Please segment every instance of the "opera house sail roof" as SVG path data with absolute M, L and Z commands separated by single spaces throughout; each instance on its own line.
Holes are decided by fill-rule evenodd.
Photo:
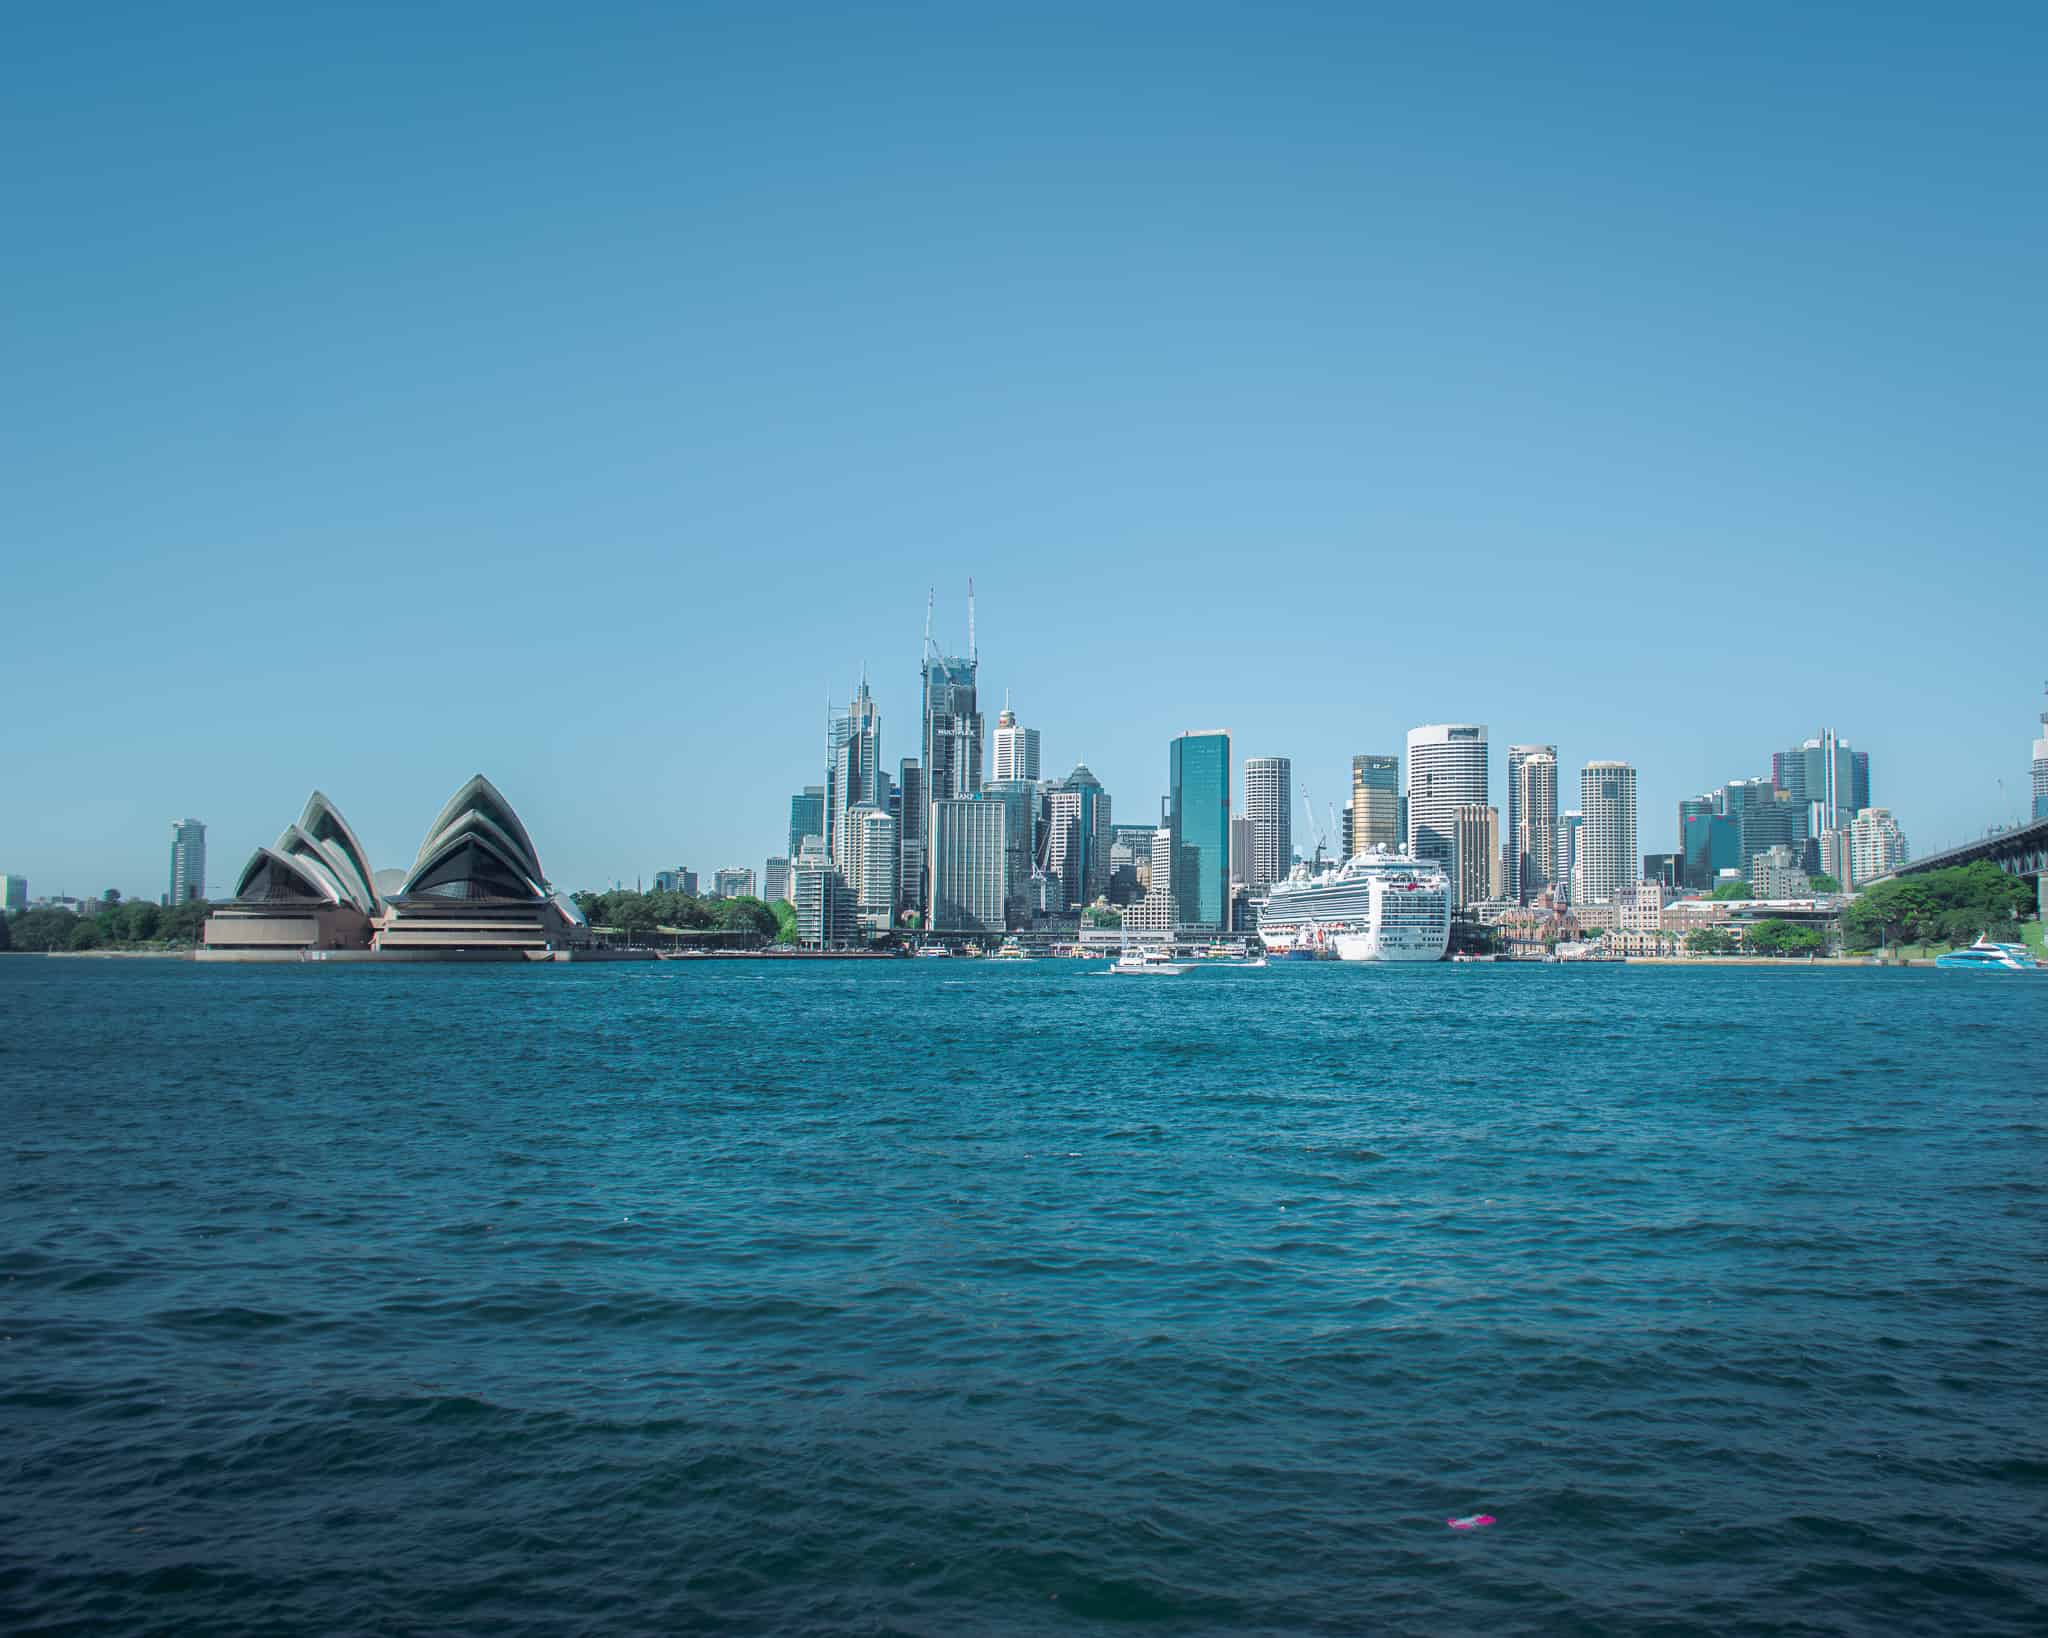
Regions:
M 429 830 L 412 867 L 395 898 L 422 896 L 459 900 L 548 901 L 550 895 L 537 853 L 523 823 L 490 781 L 480 774 L 472 777 L 444 807 Z
M 314 791 L 299 819 L 270 846 L 256 848 L 238 879 L 234 899 L 209 918 L 204 953 L 219 959 L 290 959 L 346 952 L 397 959 L 520 959 L 587 942 L 582 916 L 547 881 L 531 837 L 516 812 L 491 782 L 479 774 L 468 780 L 443 807 L 428 830 L 410 870 L 377 872 L 347 821 L 324 793 Z

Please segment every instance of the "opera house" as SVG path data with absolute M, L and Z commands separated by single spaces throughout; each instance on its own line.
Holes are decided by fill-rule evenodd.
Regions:
M 298 822 L 286 828 L 273 845 L 256 849 L 238 878 L 234 897 L 208 917 L 198 959 L 220 961 L 330 960 L 357 961 L 618 959 L 624 952 L 593 948 L 583 916 L 567 896 L 550 888 L 525 825 L 490 781 L 478 774 L 462 786 L 435 818 L 410 869 L 375 871 L 354 832 L 324 793 L 313 792 Z

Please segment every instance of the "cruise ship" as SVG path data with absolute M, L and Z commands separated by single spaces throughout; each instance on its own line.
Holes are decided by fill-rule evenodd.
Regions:
M 1300 863 L 1257 904 L 1260 937 L 1270 952 L 1287 953 L 1307 943 L 1331 943 L 1345 961 L 1437 961 L 1444 956 L 1449 940 L 1452 888 L 1448 875 L 1437 862 L 1373 847 L 1340 865 L 1317 872 Z

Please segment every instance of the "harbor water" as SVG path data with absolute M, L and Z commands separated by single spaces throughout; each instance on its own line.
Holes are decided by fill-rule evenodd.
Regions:
M 2047 1628 L 2048 980 L 1919 970 L 1297 965 L 1138 979 L 1062 961 L 337 969 L 2 957 L 0 975 L 0 1630 L 49 1633 L 1206 1632 L 2038 1633 Z

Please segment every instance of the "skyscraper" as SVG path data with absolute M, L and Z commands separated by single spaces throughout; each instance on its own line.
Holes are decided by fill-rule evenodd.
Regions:
M 1439 724 L 1412 728 L 1407 735 L 1407 845 L 1416 857 L 1437 860 L 1456 882 L 1456 813 L 1459 806 L 1488 803 L 1487 731 L 1483 725 Z
M 755 878 L 751 867 L 727 867 L 715 870 L 713 897 L 721 899 L 754 896 Z
M 931 635 L 929 602 L 922 660 L 922 759 L 925 806 L 969 797 L 981 789 L 984 721 L 977 704 L 978 657 L 973 636 L 972 590 L 969 586 L 969 652 L 965 657 L 943 655 Z M 920 875 L 920 907 L 930 911 L 929 896 L 933 874 L 929 868 Z M 926 846 L 930 847 L 930 823 L 927 819 Z
M 880 763 L 880 717 L 864 675 L 846 712 L 831 719 L 828 741 L 826 836 L 828 853 L 845 874 L 852 844 L 846 832 L 846 815 L 855 807 L 888 808 L 887 776 Z
M 2031 783 L 2032 794 L 2031 817 L 2035 819 L 2048 818 L 2048 711 L 2043 711 L 2040 716 L 2041 734 L 2032 744 Z
M 1006 870 L 1005 803 L 974 798 L 948 798 L 931 803 L 929 835 L 931 927 L 937 931 L 1001 931 L 1005 925 Z
M 1095 775 L 1083 764 L 1078 764 L 1068 776 L 1048 787 L 1048 828 L 1043 856 L 1046 870 L 1060 879 L 1067 905 L 1077 908 L 1088 905 L 1108 892 L 1112 825 L 1110 797 Z
M 789 899 L 791 862 L 788 857 L 770 855 L 764 863 L 762 898 L 771 904 Z
M 928 804 L 922 764 L 917 758 L 905 758 L 899 764 L 899 911 L 917 910 L 922 906 L 926 863 L 925 841 L 928 822 Z
M 1351 792 L 1343 817 L 1343 850 L 1347 859 L 1373 846 L 1397 850 L 1405 845 L 1404 802 L 1400 791 L 1398 755 L 1361 754 L 1353 756 Z
M 1555 745 L 1510 745 L 1507 762 L 1508 804 L 1508 869 L 1507 894 L 1520 903 L 1528 903 L 1553 881 L 1556 873 L 1555 843 L 1558 807 L 1557 758 Z
M 982 799 L 1002 803 L 1005 808 L 1005 887 L 1007 913 L 1014 922 L 1026 912 L 1026 888 L 1036 860 L 1037 820 L 1040 792 L 1038 781 L 1022 778 L 995 778 L 983 783 Z
M 1040 737 L 1038 729 L 1021 726 L 1006 700 L 992 738 L 991 780 L 1002 781 L 1020 779 L 1036 781 L 1040 776 Z
M 1810 835 L 1848 824 L 1859 809 L 1858 798 L 1866 805 L 1869 791 L 1869 754 L 1856 751 L 1829 729 L 1824 729 L 1793 749 L 1773 754 L 1771 784 L 1811 810 L 1807 824 Z
M 1584 816 L 1581 810 L 1567 810 L 1560 814 L 1557 836 L 1557 876 L 1552 889 L 1558 901 L 1567 903 L 1576 902 L 1580 893 L 1579 846 Z
M 205 825 L 194 817 L 172 822 L 172 839 L 169 873 L 168 903 L 177 904 L 204 899 L 206 895 L 206 862 Z
M 1256 828 L 1249 818 L 1240 816 L 1232 818 L 1230 826 L 1230 871 L 1233 884 L 1242 883 L 1249 885 L 1252 881 L 1257 868 L 1256 857 Z
M 1581 775 L 1583 823 L 1578 843 L 1583 899 L 1573 901 L 1593 905 L 1611 903 L 1621 888 L 1637 882 L 1638 852 L 1635 769 L 1620 761 L 1595 761 L 1587 765 Z
M 983 720 L 976 703 L 976 674 L 979 666 L 975 656 L 951 657 L 939 654 L 928 638 L 923 668 L 923 765 L 926 772 L 928 803 L 963 798 L 980 790 L 983 777 Z
M 1243 765 L 1245 817 L 1252 827 L 1251 875 L 1245 878 L 1255 892 L 1262 892 L 1274 882 L 1284 880 L 1292 866 L 1291 809 L 1291 760 L 1284 757 L 1248 758 Z
M 1476 803 L 1460 805 L 1454 817 L 1457 864 L 1454 880 L 1454 902 L 1461 905 L 1474 904 L 1500 897 L 1503 891 L 1498 810 L 1490 805 Z
M 826 834 L 824 786 L 806 786 L 803 792 L 791 798 L 788 843 L 790 857 L 794 860 L 802 851 L 805 837 L 815 835 L 822 840 Z
M 8 912 L 26 910 L 28 902 L 28 887 L 27 878 L 17 874 L 0 875 L 0 911 Z
M 1172 887 L 1177 924 L 1189 927 L 1222 930 L 1227 924 L 1229 899 L 1230 741 L 1227 730 L 1187 733 L 1170 742 L 1168 829 L 1171 835 Z

